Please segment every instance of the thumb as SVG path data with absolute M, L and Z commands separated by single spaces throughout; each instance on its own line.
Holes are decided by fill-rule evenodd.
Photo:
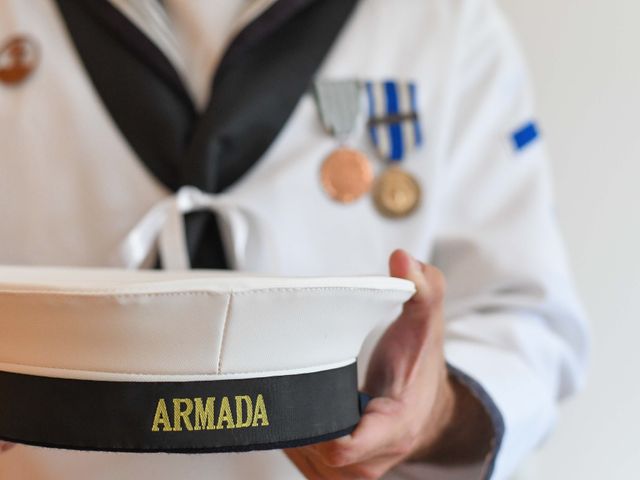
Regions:
M 403 278 L 411 281 L 415 284 L 416 292 L 410 300 L 405 305 L 405 311 L 409 310 L 415 315 L 419 316 L 428 315 L 430 310 L 435 307 L 437 308 L 441 306 L 444 296 L 445 284 L 443 275 L 438 269 L 430 265 L 425 264 L 417 260 L 404 250 L 398 249 L 391 254 L 389 261 L 389 269 L 391 277 Z
M 403 306 L 402 314 L 390 325 L 378 344 L 370 362 L 366 385 L 367 389 L 380 394 L 380 385 L 387 395 L 394 397 L 404 390 L 407 385 L 411 384 L 422 364 L 422 360 L 434 343 L 440 340 L 442 327 L 441 310 L 444 292 L 444 282 L 442 274 L 435 268 L 417 261 L 404 250 L 395 250 L 389 258 L 390 276 L 411 280 L 415 284 L 416 292 Z

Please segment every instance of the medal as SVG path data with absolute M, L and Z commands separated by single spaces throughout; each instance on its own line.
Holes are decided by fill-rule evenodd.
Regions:
M 411 82 L 402 82 L 387 81 L 383 82 L 367 82 L 366 87 L 369 106 L 369 116 L 368 127 L 370 137 L 379 155 L 387 160 L 389 165 L 377 180 L 374 189 L 374 204 L 382 215 L 395 218 L 405 217 L 414 211 L 420 203 L 421 189 L 419 182 L 407 171 L 398 165 L 414 150 L 422 144 L 421 128 L 417 111 L 416 86 Z
M 324 188 L 328 195 L 335 200 L 344 203 L 349 203 L 355 201 L 370 190 L 373 182 L 373 171 L 369 162 L 365 155 L 356 150 L 347 148 L 339 148 L 330 154 L 324 161 L 321 168 L 321 181 Z
M 355 149 L 343 146 L 353 131 L 360 111 L 360 83 L 355 80 L 342 80 L 338 81 L 318 80 L 314 84 L 315 98 L 323 125 L 326 131 L 339 140 L 342 145 L 326 157 L 322 164 L 320 171 L 321 184 L 328 195 L 333 199 L 342 203 L 349 203 L 358 199 L 369 191 L 373 183 L 373 171 L 370 163 L 366 155 Z
M 0 83 L 7 85 L 17 85 L 25 81 L 36 69 L 39 59 L 38 49 L 35 42 L 30 38 L 22 36 L 17 36 L 10 39 L 6 45 L 0 47 Z
M 398 218 L 406 216 L 413 212 L 420 202 L 421 192 L 420 186 L 414 177 L 399 167 L 394 166 L 385 170 L 376 182 L 373 195 L 375 204 L 378 209 L 383 215 L 394 218 Z

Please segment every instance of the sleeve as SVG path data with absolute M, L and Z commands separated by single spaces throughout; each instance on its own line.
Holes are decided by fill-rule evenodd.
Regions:
M 496 426 L 495 451 L 481 468 L 452 469 L 435 478 L 485 478 L 502 479 L 511 475 L 522 459 L 541 442 L 553 426 L 558 402 L 579 389 L 584 380 L 589 344 L 587 323 L 574 291 L 554 214 L 551 182 L 544 142 L 538 136 L 528 77 L 521 53 L 503 16 L 492 0 L 469 0 L 461 20 L 460 45 L 452 82 L 451 109 L 443 164 L 438 175 L 440 189 L 436 238 L 432 262 L 442 270 L 447 280 L 445 355 L 451 367 L 462 374 L 466 384 L 484 404 Z M 403 478 L 430 478 L 424 474 L 436 472 L 431 466 L 403 465 L 399 470 Z

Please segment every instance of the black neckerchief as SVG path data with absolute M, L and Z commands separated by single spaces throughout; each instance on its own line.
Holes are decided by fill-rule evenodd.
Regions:
M 223 57 L 213 79 L 210 100 L 204 112 L 199 115 L 173 66 L 160 50 L 117 9 L 106 0 L 56 0 L 80 56 L 89 75 L 111 116 L 138 156 L 152 174 L 174 192 L 183 185 L 193 185 L 207 192 L 218 193 L 232 185 L 259 160 L 283 127 L 355 7 L 358 0 L 279 0 L 259 16 L 234 38 Z M 215 216 L 201 211 L 187 215 L 187 236 L 192 266 L 196 268 L 228 268 Z

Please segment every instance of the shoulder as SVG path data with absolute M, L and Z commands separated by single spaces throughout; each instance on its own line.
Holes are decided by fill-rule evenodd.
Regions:
M 495 0 L 404 0 L 396 2 L 385 0 L 360 0 L 351 25 L 366 29 L 371 37 L 392 39 L 396 43 L 404 41 L 407 47 L 431 47 L 442 42 L 450 45 L 455 43 L 466 44 L 496 34 L 504 36 L 506 24 L 502 11 Z

